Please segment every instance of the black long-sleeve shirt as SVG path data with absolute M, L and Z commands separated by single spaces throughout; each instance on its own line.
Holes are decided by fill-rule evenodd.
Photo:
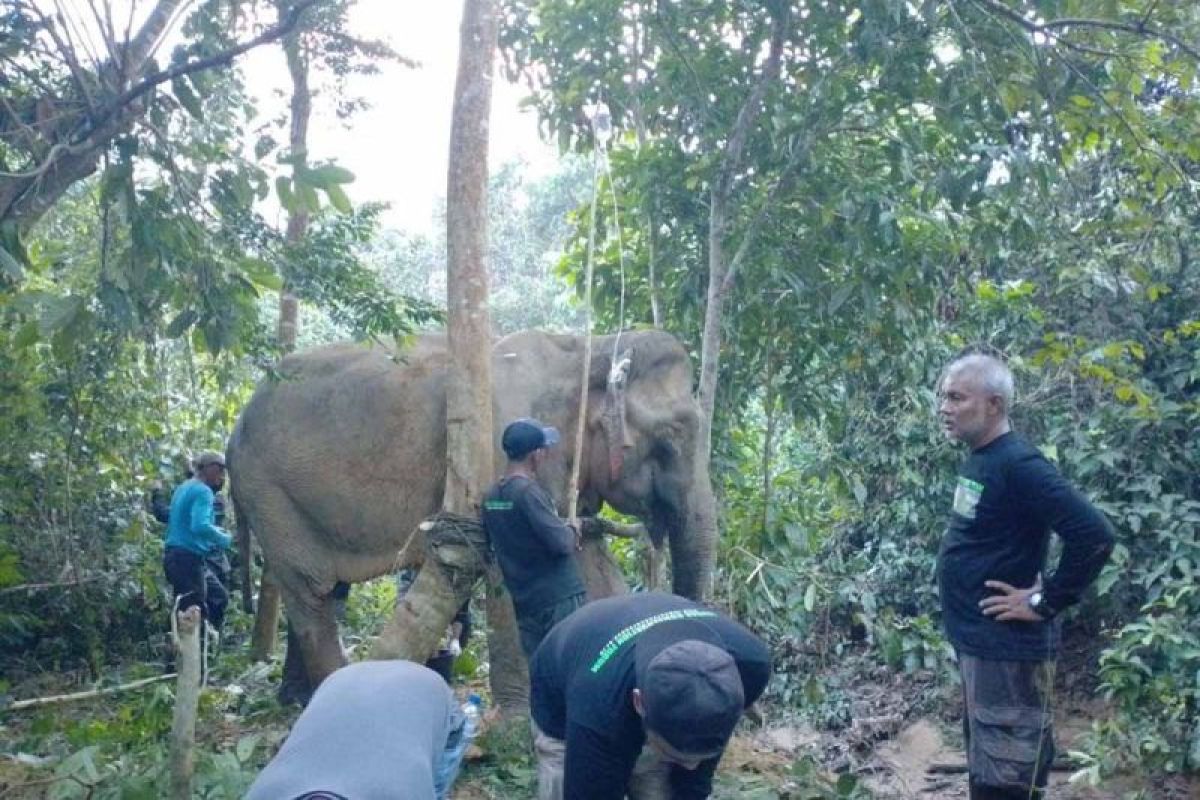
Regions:
M 1041 622 L 999 621 L 984 614 L 978 603 L 995 591 L 984 586 L 985 580 L 999 580 L 1022 589 L 1033 585 L 1039 573 L 1044 575 L 1051 529 L 1063 539 L 1063 552 L 1054 573 L 1043 577 L 1044 602 L 1057 612 L 1076 602 L 1101 571 L 1115 544 L 1111 527 L 1105 517 L 1069 483 L 1039 451 L 1015 433 L 1005 434 L 972 453 L 960 469 L 950 518 L 939 556 L 938 575 L 945 629 L 954 647 L 972 656 L 1000 660 L 1042 660 L 1054 657 L 1058 644 L 1058 625 L 1054 619 Z
M 769 649 L 757 636 L 736 622 L 689 600 L 661 592 L 612 597 L 585 605 L 553 629 L 536 652 L 531 663 L 531 713 L 540 730 L 550 737 L 565 740 L 564 800 L 621 800 L 646 738 L 642 721 L 632 704 L 631 693 L 636 686 L 636 656 L 639 643 L 662 649 L 677 641 L 700 638 L 726 650 L 733 657 L 742 679 L 745 706 L 749 706 L 763 693 L 772 670 Z M 719 756 L 702 762 L 694 771 L 674 766 L 670 773 L 672 800 L 701 800 L 709 796 Z M 643 639 L 646 630 L 661 628 L 661 634 Z
M 527 477 L 518 475 L 504 478 L 491 487 L 484 499 L 482 519 L 518 616 L 532 614 L 585 591 L 575 560 L 575 532 L 558 517 L 550 496 L 539 484 Z

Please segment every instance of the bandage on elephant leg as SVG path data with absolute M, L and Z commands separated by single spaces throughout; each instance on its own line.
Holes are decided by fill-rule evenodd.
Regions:
M 471 597 L 474 587 L 484 570 L 486 541 L 479 519 L 440 512 L 423 522 L 412 535 L 424 543 L 424 557 L 413 584 L 397 604 L 394 614 L 371 649 L 370 659 L 404 659 L 423 663 L 434 653 L 458 609 Z

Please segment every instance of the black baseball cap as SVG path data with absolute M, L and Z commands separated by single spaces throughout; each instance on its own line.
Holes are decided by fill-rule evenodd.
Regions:
M 641 694 L 646 729 L 660 736 L 676 751 L 687 755 L 713 756 L 724 749 L 744 710 L 744 690 L 739 672 L 732 656 L 718 644 L 696 638 L 678 639 L 680 631 L 671 631 L 673 624 L 667 623 L 650 630 L 638 641 L 637 684 Z
M 557 429 L 530 418 L 521 418 L 510 423 L 505 429 L 502 436 L 502 448 L 510 460 L 521 460 L 537 449 L 553 446 L 561 440 Z

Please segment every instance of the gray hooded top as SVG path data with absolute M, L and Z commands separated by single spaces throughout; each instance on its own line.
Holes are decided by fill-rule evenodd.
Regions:
M 369 661 L 349 665 L 333 673 L 319 687 L 307 708 L 296 721 L 286 742 L 251 787 L 246 800 L 292 800 L 309 792 L 326 792 L 353 800 L 431 800 L 435 797 L 434 773 L 450 734 L 450 719 L 458 708 L 452 693 L 440 676 L 420 664 L 404 661 Z

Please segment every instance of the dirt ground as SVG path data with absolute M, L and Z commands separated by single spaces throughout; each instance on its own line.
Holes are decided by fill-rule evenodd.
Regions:
M 966 800 L 968 795 L 965 759 L 960 743 L 954 742 L 954 729 L 935 716 L 921 716 L 902 724 L 895 734 L 882 739 L 848 764 L 838 755 L 854 748 L 842 734 L 815 731 L 805 724 L 767 726 L 758 732 L 736 736 L 722 764 L 722 771 L 740 774 L 757 773 L 778 778 L 774 786 L 781 797 L 802 797 L 787 790 L 789 766 L 807 754 L 826 765 L 850 769 L 878 800 Z M 1183 780 L 1149 784 L 1135 776 L 1126 776 L 1093 788 L 1080 781 L 1072 782 L 1069 767 L 1052 771 L 1049 796 L 1055 800 L 1121 800 L 1135 795 L 1152 800 L 1197 800 L 1200 796 L 1200 782 Z M 1082 705 L 1072 704 L 1056 718 L 1056 738 L 1061 754 L 1070 750 L 1075 739 L 1090 727 L 1092 716 L 1103 708 L 1099 704 L 1089 703 Z

